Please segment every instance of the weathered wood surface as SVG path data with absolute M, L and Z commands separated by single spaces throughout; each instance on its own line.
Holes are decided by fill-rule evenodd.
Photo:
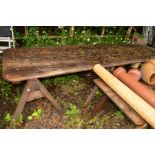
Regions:
M 121 65 L 134 63 L 138 62 L 142 62 L 151 58 L 155 58 L 155 51 L 151 49 L 144 46 L 134 45 L 109 45 L 111 46 L 105 45 L 94 45 L 96 46 L 90 45 L 85 46 L 79 45 L 81 46 L 65 46 L 37 48 L 20 48 L 10 49 L 4 50 L 3 55 L 3 76 L 5 80 L 12 82 L 17 82 L 31 79 L 36 78 L 40 78 L 58 75 L 77 72 L 84 71 L 92 70 L 94 64 L 99 63 L 103 65 L 104 67 L 117 66 Z

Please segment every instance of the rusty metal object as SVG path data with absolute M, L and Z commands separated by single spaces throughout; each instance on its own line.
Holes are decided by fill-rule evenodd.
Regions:
M 86 101 L 87 102 L 85 102 L 83 107 L 86 107 L 89 103 L 94 97 L 95 96 L 98 89 L 98 87 L 96 85 L 92 90 Z
M 102 109 L 102 108 L 106 102 L 107 103 L 109 100 L 109 98 L 108 97 L 104 95 L 105 96 L 102 96 L 97 104 L 95 104 L 91 114 L 91 117 L 93 117 L 97 115 Z

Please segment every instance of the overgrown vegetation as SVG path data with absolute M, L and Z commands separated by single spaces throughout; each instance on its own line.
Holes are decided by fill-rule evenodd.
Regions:
M 74 34 L 72 35 L 70 34 L 70 30 L 71 31 L 69 27 L 53 27 L 52 30 L 54 31 L 55 35 L 56 36 L 49 36 L 50 33 L 54 33 L 52 32 L 51 32 L 49 27 L 44 27 L 44 29 L 41 27 L 29 27 L 28 32 L 26 35 L 21 34 L 18 32 L 15 33 L 15 36 L 19 38 L 20 38 L 21 35 L 23 38 L 22 40 L 23 46 L 30 47 L 34 47 L 53 46 L 72 45 L 92 44 L 94 45 L 97 44 L 127 44 L 131 43 L 131 39 L 129 37 L 125 37 L 128 29 L 128 27 L 118 27 L 113 26 L 109 27 L 105 27 L 105 31 L 103 27 L 75 27 L 75 29 L 72 33 Z

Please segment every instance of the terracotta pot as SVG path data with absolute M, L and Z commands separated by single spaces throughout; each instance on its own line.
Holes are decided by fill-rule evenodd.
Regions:
M 146 63 L 142 65 L 141 70 L 142 76 L 142 80 L 150 85 L 155 85 L 155 59 L 153 59 L 146 62 Z
M 139 81 L 141 78 L 141 74 L 140 70 L 133 68 L 135 69 L 131 69 L 128 71 L 128 75 L 131 75 L 129 76 L 136 80 Z
M 124 68 L 120 67 L 118 68 L 114 71 L 114 75 L 117 77 L 125 84 L 137 94 L 150 104 L 151 106 L 155 107 L 155 92 L 149 89 L 143 85 L 139 82 L 134 79 L 129 75 L 128 74 Z

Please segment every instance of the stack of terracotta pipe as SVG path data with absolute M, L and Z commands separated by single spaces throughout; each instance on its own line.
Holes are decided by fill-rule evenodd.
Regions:
M 148 123 L 154 128 L 155 128 L 155 92 L 151 89 L 150 89 L 140 82 L 139 81 L 141 78 L 147 83 L 151 85 L 155 85 L 155 60 L 150 60 L 144 64 L 143 65 L 140 72 L 138 69 L 132 69 L 127 72 L 123 67 L 119 67 L 114 71 L 114 75 L 112 74 L 99 64 L 95 65 L 93 69 L 96 74 L 125 102 L 134 110 Z

